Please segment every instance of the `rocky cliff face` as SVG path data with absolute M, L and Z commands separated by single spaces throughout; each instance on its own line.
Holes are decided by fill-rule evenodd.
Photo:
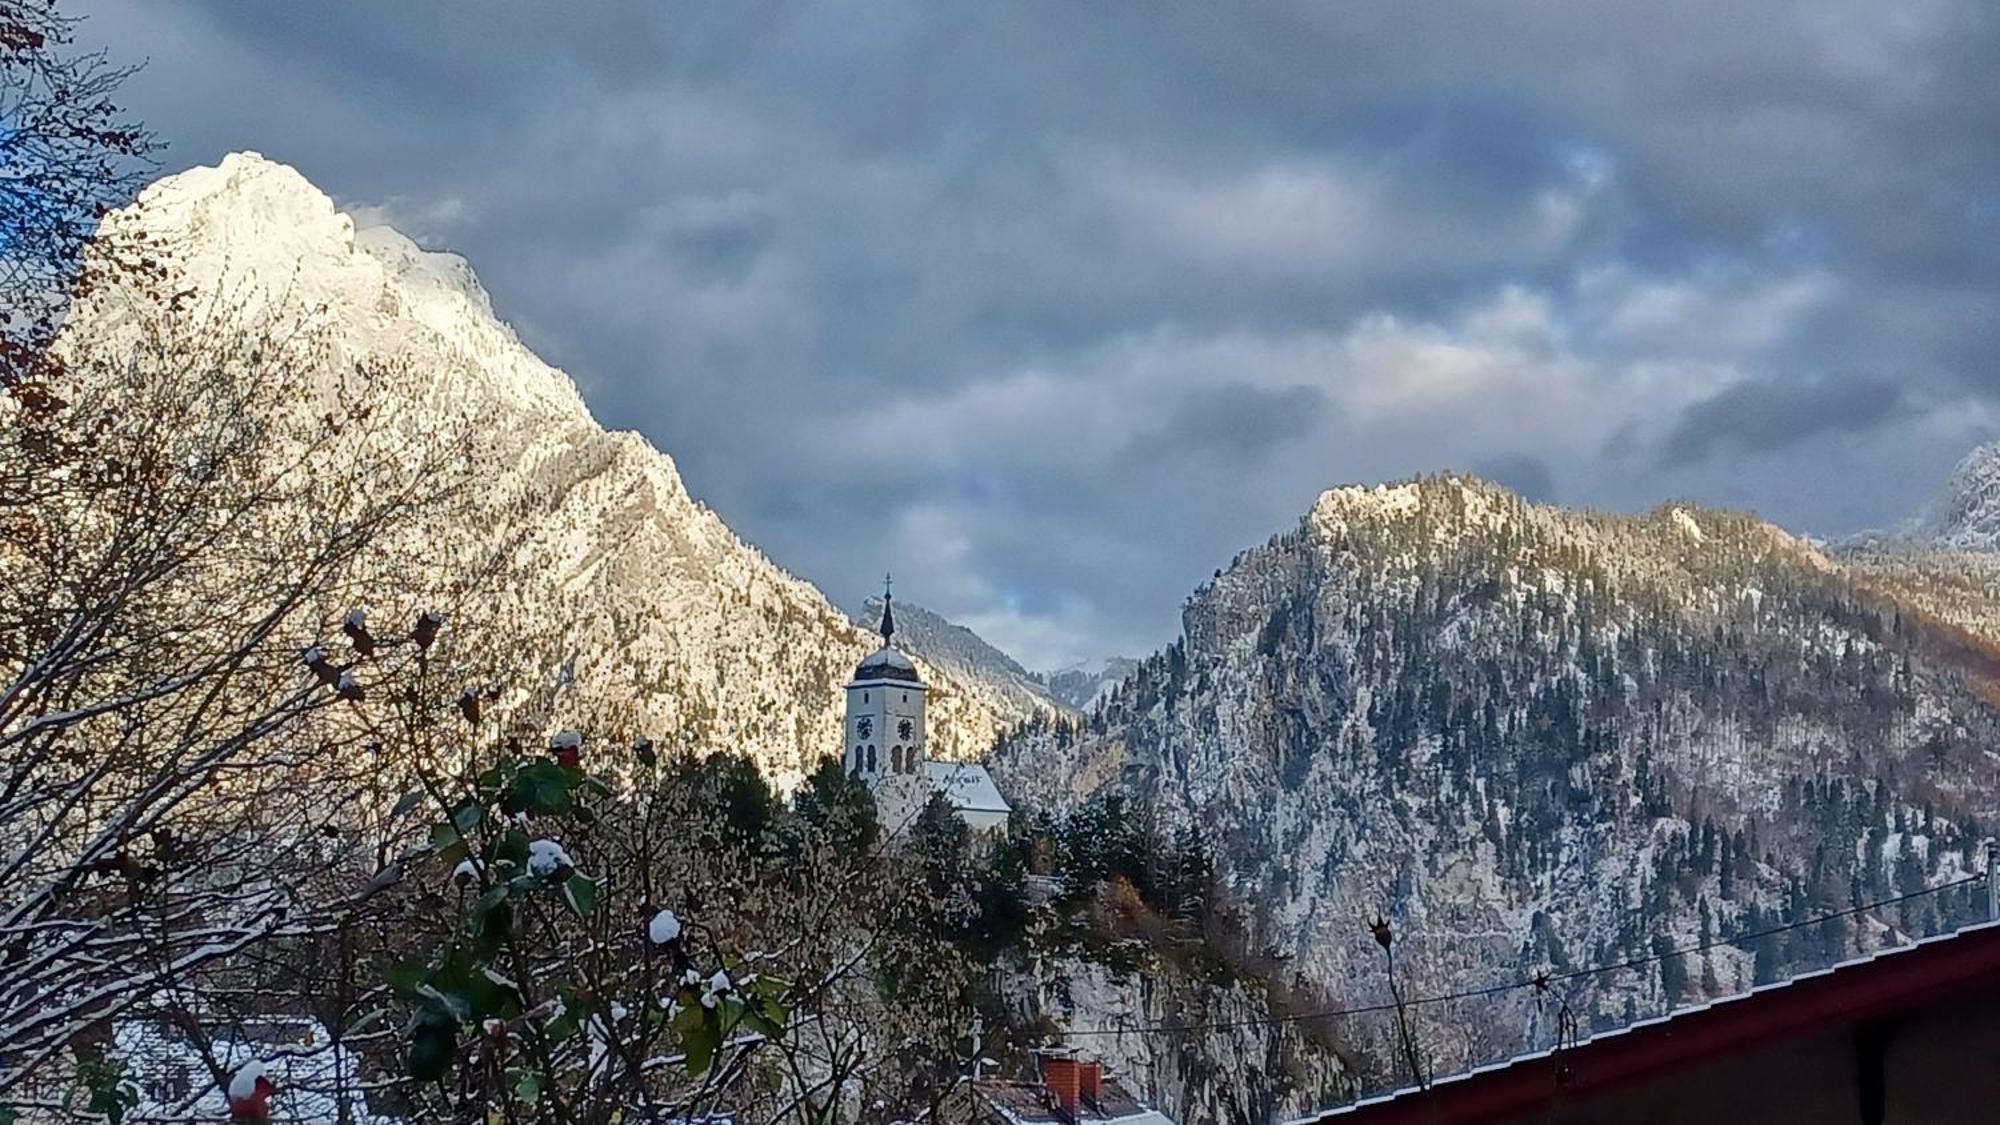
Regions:
M 2000 442 L 1980 447 L 1963 458 L 1944 488 L 1898 537 L 1924 545 L 1954 551 L 1989 551 L 2000 549 Z
M 1091 664 L 1069 667 L 1044 675 L 1042 679 L 1051 695 L 1078 711 L 1087 711 L 1102 702 L 1116 686 L 1137 669 L 1139 661 L 1126 657 L 1112 657 Z
M 1368 924 L 1380 916 L 1394 935 L 1398 981 L 1405 997 L 1432 997 L 1519 980 L 1540 969 L 1580 970 L 1640 959 L 1635 968 L 1579 975 L 1541 997 L 1524 988 L 1415 1008 L 1424 1067 L 1438 1074 L 1547 1045 L 1563 1005 L 1585 1026 L 1611 1026 L 1959 920 L 1976 888 L 1957 888 L 1842 920 L 1755 938 L 1776 926 L 1955 881 L 1976 867 L 1981 828 L 1999 813 L 1990 672 L 1981 654 L 1887 585 L 1752 517 L 1673 505 L 1633 519 L 1542 508 L 1475 479 L 1445 477 L 1326 493 L 1297 528 L 1244 555 L 1188 601 L 1181 640 L 1143 663 L 1079 736 L 1028 731 L 1004 748 L 997 771 L 1011 791 L 1059 806 L 1123 792 L 1207 833 L 1228 894 L 1248 913 L 1251 940 L 1342 1008 L 1388 1001 L 1386 965 Z M 1331 1021 L 1356 1048 L 1362 1086 L 1407 1082 L 1390 1018 L 1379 1013 Z M 1656 955 L 1714 942 L 1703 955 Z
M 1096 962 L 1070 959 L 1037 962 L 1034 973 L 1011 983 L 1027 1014 L 1088 1031 L 1066 1041 L 1099 1061 L 1176 1122 L 1257 1125 L 1301 1115 L 1351 1096 L 1352 1080 L 1341 1041 L 1310 1022 L 1270 1022 L 1272 998 L 1264 985 L 1248 981 L 1221 983 L 1193 979 L 1153 966 L 1144 971 L 1121 972 Z
M 484 591 L 495 617 L 557 658 L 542 672 L 588 708 L 618 714 L 621 727 L 749 753 L 780 782 L 794 779 L 840 747 L 841 683 L 876 642 L 809 584 L 779 569 L 689 493 L 670 458 L 636 434 L 607 432 L 591 416 L 570 377 L 537 359 L 499 318 L 464 259 L 423 249 L 388 228 L 361 229 L 294 169 L 253 154 L 235 154 L 213 166 L 166 177 L 108 222 L 141 226 L 156 237 L 191 308 L 217 307 L 304 324 L 327 341 L 323 360 L 298 389 L 301 402 L 336 393 L 364 394 L 417 443 L 434 440 L 450 420 L 473 419 L 472 494 L 450 525 L 420 529 L 427 585 L 477 587 L 476 565 L 507 576 L 504 589 Z M 932 745 L 940 756 L 976 756 L 1035 704 L 1012 690 L 933 667 Z M 133 317 L 134 292 L 107 290 L 76 309 L 69 332 L 103 339 Z

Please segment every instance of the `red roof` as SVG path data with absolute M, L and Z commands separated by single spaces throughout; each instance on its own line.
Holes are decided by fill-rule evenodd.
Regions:
M 2000 924 L 1988 922 L 1894 948 L 1591 1037 L 1565 1049 L 1525 1055 L 1434 1082 L 1428 1089 L 1406 1088 L 1301 1119 L 1294 1123 L 1463 1125 L 1536 1110 L 1558 1097 L 1569 1098 L 1691 1064 L 1715 1055 L 1921 1008 L 1969 987 L 2000 982 Z

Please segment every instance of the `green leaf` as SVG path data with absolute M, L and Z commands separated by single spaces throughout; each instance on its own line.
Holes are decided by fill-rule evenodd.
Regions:
M 463 990 L 471 1010 L 467 1022 L 477 1024 L 489 1018 L 512 1019 L 520 1015 L 522 1006 L 517 986 L 510 980 L 488 967 L 469 976 Z
M 754 1009 L 745 1009 L 740 1020 L 740 1026 L 772 1040 L 782 1038 L 783 1031 L 781 1026 L 771 1021 Z
M 706 1009 L 697 1003 L 684 1005 L 673 1017 L 672 1026 L 675 1032 L 684 1040 L 698 1033 L 705 1020 Z
M 490 956 L 504 944 L 511 932 L 513 912 L 507 897 L 510 891 L 507 885 L 501 884 L 488 890 L 475 902 L 471 913 L 472 933 L 475 949 L 483 956 Z
M 452 812 L 452 824 L 461 835 L 469 833 L 479 824 L 485 813 L 484 807 L 477 802 L 468 799 L 459 803 Z
M 392 817 L 399 818 L 412 812 L 423 800 L 424 794 L 420 791 L 412 791 L 403 795 L 396 803 L 392 810 Z
M 526 1105 L 532 1106 L 538 1103 L 541 1091 L 541 1078 L 535 1071 L 525 1068 L 512 1068 L 509 1072 L 512 1083 L 512 1090 L 515 1097 Z
M 498 767 L 492 767 L 481 773 L 475 783 L 477 790 L 483 798 L 489 800 L 498 795 L 506 783 L 507 777 L 506 772 Z
M 721 1033 L 725 1034 L 736 1027 L 745 1013 L 745 1005 L 733 996 L 725 996 L 720 1001 L 718 1007 L 718 1021 Z
M 720 1030 L 705 1023 L 694 1034 L 683 1037 L 683 1047 L 686 1054 L 686 1063 L 689 1074 L 698 1076 L 706 1072 L 712 1064 L 720 1043 Z
M 385 974 L 385 982 L 397 996 L 407 1000 L 413 996 L 418 988 L 424 981 L 429 971 L 429 966 L 414 960 L 404 960 L 391 965 Z
M 786 1023 L 790 1014 L 787 1006 L 778 1000 L 772 999 L 761 999 L 754 1007 L 761 1017 L 782 1029 Z
M 440 1080 L 448 1075 L 456 1053 L 456 1028 L 444 1022 L 426 1019 L 419 1022 L 413 1031 L 405 1059 L 406 1071 L 411 1077 L 420 1081 Z
M 510 792 L 514 804 L 521 809 L 544 815 L 567 812 L 571 806 L 571 793 L 574 783 L 569 771 L 552 761 L 536 761 L 522 768 L 515 777 Z
M 579 874 L 573 874 L 563 885 L 563 896 L 570 908 L 580 917 L 588 917 L 595 911 L 597 904 L 598 883 L 589 877 Z

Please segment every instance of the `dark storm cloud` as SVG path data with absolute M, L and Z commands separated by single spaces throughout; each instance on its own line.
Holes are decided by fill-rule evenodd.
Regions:
M 1979 0 L 1829 4 L 1575 0 L 1513 6 L 1260 0 L 1253 5 L 937 5 L 906 0 L 813 4 L 246 4 L 81 0 L 86 38 L 151 61 L 126 98 L 170 141 L 174 167 L 249 147 L 294 164 L 336 197 L 465 254 L 528 342 L 574 374 L 607 424 L 640 429 L 679 460 L 691 488 L 774 556 L 847 601 L 890 564 L 942 611 L 985 619 L 1032 662 L 1070 642 L 1122 649 L 1164 641 L 1188 581 L 1295 518 L 1320 486 L 1470 464 L 1534 488 L 1559 477 L 1572 501 L 1631 508 L 1677 493 L 1748 506 L 1816 531 L 1893 519 L 1937 473 L 1935 448 L 1991 415 L 2000 382 L 1999 16 Z M 1178 444 L 1234 472 L 1181 481 L 1154 452 Z M 1907 396 L 1869 377 L 1785 378 L 1796 370 L 1916 372 Z M 933 575 L 871 555 L 885 526 Z M 1871 490 L 1826 490 L 1828 471 L 1865 475 Z M 1920 414 L 1917 402 L 1951 402 L 1965 425 Z M 1735 471 L 1753 446 L 1765 471 Z M 980 440 L 1003 415 L 1009 440 Z
M 1824 378 L 1798 381 L 1774 381 L 1738 385 L 1687 407 L 1667 434 L 1659 453 L 1659 464 L 1669 468 L 1696 463 L 1724 449 L 1763 454 L 1774 453 L 1824 434 L 1867 431 L 1908 412 L 1909 406 L 1905 389 L 1890 381 L 1860 378 L 1845 379 Z
M 1162 424 L 1133 438 L 1121 459 L 1136 469 L 1163 464 L 1184 465 L 1191 459 L 1207 458 L 1226 463 L 1244 464 L 1260 460 L 1283 444 L 1308 434 L 1327 406 L 1326 394 L 1317 387 L 1301 386 L 1267 389 L 1240 382 L 1197 390 L 1181 401 Z
M 1556 501 L 1556 495 L 1552 471 L 1546 462 L 1527 454 L 1502 454 L 1482 460 L 1474 464 L 1473 471 L 1478 476 L 1512 490 L 1530 501 L 1544 503 Z

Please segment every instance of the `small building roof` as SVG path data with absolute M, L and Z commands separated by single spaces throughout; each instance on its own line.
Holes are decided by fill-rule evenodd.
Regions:
M 1406 1087 L 1297 1119 L 1286 1125 L 1405 1122 L 1438 1125 L 1494 1120 L 1510 1114 L 1532 1113 L 1560 1097 L 1573 1099 L 1590 1090 L 1614 1086 L 1722 1054 L 1833 1027 L 1852 1027 L 2000 981 L 2000 923 L 1986 922 L 1898 946 L 1584 1038 L 1563 1049 L 1528 1053 L 1434 1081 L 1428 1088 Z
M 932 788 L 943 796 L 955 809 L 963 811 L 1009 813 L 1012 809 L 999 792 L 988 770 L 982 764 L 928 760 L 924 764 L 927 778 Z

